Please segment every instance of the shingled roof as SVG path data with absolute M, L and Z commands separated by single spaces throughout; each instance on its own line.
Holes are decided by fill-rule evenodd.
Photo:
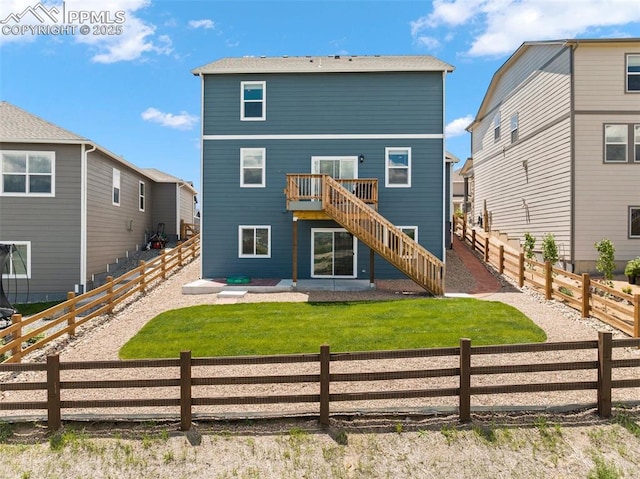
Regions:
M 273 73 L 315 73 L 378 72 L 445 71 L 449 72 L 453 71 L 454 67 L 432 56 L 427 55 L 413 56 L 384 56 L 380 55 L 366 56 L 355 56 L 331 55 L 333 56 L 258 57 L 224 58 L 191 70 L 194 75 L 205 74 Z
M 60 127 L 5 101 L 0 101 L 0 141 L 5 141 L 18 142 L 23 141 L 32 142 L 41 140 L 44 141 L 53 141 L 57 142 L 64 141 L 76 142 L 81 141 L 88 141 L 87 139 Z

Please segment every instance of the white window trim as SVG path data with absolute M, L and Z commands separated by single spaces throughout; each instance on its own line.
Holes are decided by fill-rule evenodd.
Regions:
M 414 241 L 417 242 L 418 242 L 418 226 L 397 226 L 399 229 L 406 233 L 407 232 L 403 230 L 414 230 Z
M 121 173 L 119 169 L 113 168 L 112 173 L 112 188 L 111 193 L 112 205 L 116 206 L 120 206 L 122 200 L 121 177 Z M 117 187 L 118 191 L 118 200 L 116 203 L 114 194 Z
M 516 112 L 515 113 L 511 115 L 510 122 L 510 139 L 511 143 L 514 143 L 518 141 L 519 137 L 519 114 L 520 113 Z M 514 134 L 515 131 L 516 137 L 515 139 L 513 138 Z M 514 125 L 514 118 L 515 120 L 515 128 Z
M 628 235 L 629 239 L 640 239 L 640 235 L 632 235 L 631 227 L 632 225 L 632 214 L 633 210 L 640 210 L 640 205 L 636 206 L 629 206 L 628 211 Z
M 353 247 L 353 275 L 319 275 L 314 273 L 314 261 L 315 251 L 314 234 L 317 232 L 329 232 L 333 233 L 338 232 L 349 232 L 343 228 L 311 228 L 311 257 L 310 266 L 311 278 L 338 279 L 342 279 L 357 278 L 358 268 L 358 242 L 356 237 L 352 234 Z M 335 268 L 333 268 L 333 272 L 335 272 Z
M 266 121 L 266 81 L 242 81 L 240 89 L 240 107 L 240 117 L 241 121 Z M 262 100 L 259 101 L 262 103 L 262 117 L 245 117 L 245 109 L 244 107 L 246 102 L 253 103 L 257 103 L 257 100 L 248 100 L 248 101 L 244 99 L 244 89 L 245 85 L 261 85 L 262 89 Z
M 31 241 L 8 241 L 0 240 L 0 244 L 19 245 L 26 245 L 27 251 L 26 258 L 22 258 L 26 263 L 26 274 L 19 274 L 15 275 L 11 273 L 9 275 L 1 274 L 0 275 L 2 278 L 21 279 L 31 279 Z M 20 260 L 20 257 L 17 258 Z
M 253 258 L 266 259 L 271 258 L 271 247 L 272 243 L 271 232 L 271 225 L 239 225 L 238 230 L 238 258 Z M 268 233 L 268 252 L 266 255 L 250 254 L 243 254 L 242 249 L 243 244 L 242 243 L 243 238 L 242 235 L 244 229 L 254 229 L 254 252 L 255 250 L 255 229 L 267 229 Z
M 412 170 L 412 152 L 411 147 L 385 147 L 385 187 L 390 188 L 411 188 Z M 390 151 L 395 151 L 398 150 L 406 150 L 408 155 L 407 178 L 407 184 L 389 184 L 389 171 L 390 167 L 389 162 L 389 155 Z M 397 167 L 394 169 L 402 169 Z
M 139 181 L 139 186 L 138 190 L 139 194 L 139 199 L 138 203 L 139 211 L 144 212 L 145 212 L 146 206 L 146 186 L 144 181 Z
M 266 148 L 240 148 L 240 186 L 244 188 L 264 188 L 266 185 Z M 249 152 L 252 151 L 260 151 L 262 156 L 262 176 L 260 184 L 251 184 L 245 183 L 244 178 L 244 173 L 245 169 L 244 162 L 244 156 L 245 152 Z
M 4 150 L 0 150 L 0 196 L 13 197 L 55 197 L 55 151 L 48 151 Z M 22 193 L 5 193 L 4 190 L 2 154 L 25 154 L 28 159 L 29 154 L 33 154 L 50 157 L 51 165 L 51 193 L 32 193 L 28 192 Z M 27 182 L 26 187 L 28 190 L 28 179 L 29 173 L 27 173 Z M 44 174 L 34 174 L 34 176 L 44 176 Z
M 604 125 L 603 138 L 604 149 L 603 153 L 604 157 L 604 163 L 611 164 L 621 164 L 628 163 L 629 159 L 629 140 L 628 125 L 621 123 L 610 123 Z M 626 141 L 618 143 L 607 142 L 607 126 L 624 126 L 627 132 L 626 135 Z M 607 145 L 625 145 L 625 154 L 623 160 L 609 160 L 607 157 Z
M 628 54 L 626 55 L 625 70 L 625 92 L 628 93 L 640 93 L 640 90 L 629 90 L 628 86 L 629 84 L 629 77 L 632 76 L 640 76 L 640 72 L 630 72 L 629 69 L 629 58 L 632 57 L 639 57 L 640 59 L 640 54 Z
M 493 121 L 493 125 L 494 141 L 496 141 L 500 140 L 501 134 L 501 115 L 499 111 L 494 117 Z

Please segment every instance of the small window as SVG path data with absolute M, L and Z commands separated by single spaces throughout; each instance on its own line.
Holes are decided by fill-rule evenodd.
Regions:
M 640 163 L 640 125 L 635 125 L 634 128 L 635 133 L 634 134 L 634 161 Z
M 628 160 L 627 144 L 628 144 L 628 125 L 605 125 L 605 144 L 604 161 L 607 163 L 626 163 Z
M 241 82 L 241 120 L 246 121 L 261 121 L 266 119 L 266 82 L 261 81 L 259 82 Z
M 640 238 L 640 206 L 630 206 L 629 209 L 629 238 Z
M 511 135 L 511 143 L 515 143 L 518 139 L 519 117 L 517 112 L 511 116 L 511 131 L 510 129 Z
M 640 54 L 631 54 L 627 56 L 627 88 L 626 92 L 640 92 Z
M 271 256 L 270 249 L 270 238 L 271 226 L 239 226 L 239 257 L 244 258 L 268 258 Z
M 411 187 L 411 148 L 385 148 L 386 165 L 385 178 L 385 187 Z
M 500 139 L 500 129 L 501 117 L 500 113 L 497 113 L 494 118 L 493 124 L 494 132 L 494 140 L 496 141 Z
M 1 277 L 14 279 L 27 279 L 31 277 L 31 242 L 19 241 L 21 242 L 0 242 L 0 248 L 8 249 L 8 260 L 4 269 L 1 273 Z
M 120 170 L 114 168 L 112 175 L 112 204 L 116 206 L 120 206 L 121 179 Z
M 0 194 L 8 196 L 20 196 L 24 195 L 35 196 L 55 196 L 54 180 L 55 153 L 49 152 L 2 151 L 1 155 L 0 168 L 0 175 L 2 179 L 0 186 Z
M 139 210 L 142 212 L 146 211 L 145 210 L 145 184 L 142 180 L 139 183 Z
M 265 148 L 241 148 L 240 153 L 241 169 L 240 187 L 265 187 L 265 164 L 266 152 Z

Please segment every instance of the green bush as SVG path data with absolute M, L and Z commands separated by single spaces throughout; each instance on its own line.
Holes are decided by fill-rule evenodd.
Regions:
M 526 259 L 534 259 L 535 255 L 534 250 L 536 242 L 536 238 L 528 232 L 524 232 L 524 242 L 523 247 Z
M 613 244 L 609 239 L 604 238 L 594 244 L 595 247 L 599 254 L 599 256 L 596 262 L 596 269 L 604 275 L 605 281 L 610 282 L 613 278 L 613 272 L 615 269 L 615 248 Z
M 542 247 L 542 251 L 543 257 L 545 262 L 550 261 L 552 265 L 558 262 L 559 258 L 558 249 L 556 244 L 554 235 L 548 232 L 543 238 Z
M 640 275 L 640 256 L 634 259 L 627 262 L 624 273 L 625 275 L 630 277 L 633 276 L 639 277 Z

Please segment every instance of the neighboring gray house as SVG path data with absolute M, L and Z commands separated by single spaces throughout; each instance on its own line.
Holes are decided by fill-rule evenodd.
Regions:
M 168 233 L 175 236 L 176 210 L 166 206 L 156 213 L 153 201 L 161 196 L 165 183 L 157 183 L 157 174 L 149 174 L 91 141 L 48 122 L 5 101 L 0 103 L 0 243 L 15 245 L 11 270 L 2 277 L 14 291 L 17 287 L 18 300 L 28 299 L 34 301 L 64 298 L 69 291 L 82 292 L 91 289 L 95 275 L 105 272 L 110 264 L 144 247 L 147 236 L 156 231 L 157 223 L 163 222 L 172 228 Z M 192 222 L 195 191 L 190 185 L 182 188 L 191 192 L 188 219 Z M 181 180 L 174 179 L 169 200 L 177 202 L 176 185 L 189 185 Z
M 192 70 L 201 78 L 203 95 L 202 220 L 202 278 L 224 278 L 233 274 L 263 278 L 371 278 L 374 250 L 386 260 L 375 266 L 375 278 L 396 278 L 408 273 L 398 263 L 408 259 L 385 234 L 376 246 L 366 234 L 327 212 L 321 195 L 328 187 L 319 174 L 334 178 L 353 195 L 342 199 L 344 205 L 357 196 L 433 254 L 438 262 L 444 261 L 444 248 L 448 240 L 450 163 L 445 161 L 444 122 L 445 76 L 454 68 L 432 56 L 330 56 L 326 57 L 226 58 Z M 365 221 L 383 221 L 378 216 Z M 389 256 L 395 248 L 398 257 Z
M 538 248 L 544 234 L 551 233 L 556 237 L 562 266 L 577 273 L 595 271 L 596 251 L 593 244 L 606 237 L 614 243 L 619 269 L 623 268 L 626 261 L 640 255 L 640 38 L 584 39 L 532 42 L 525 42 L 495 74 L 471 126 L 474 187 L 474 219 L 481 214 L 485 203 L 490 214 L 491 228 L 521 240 L 527 231 L 538 238 Z

